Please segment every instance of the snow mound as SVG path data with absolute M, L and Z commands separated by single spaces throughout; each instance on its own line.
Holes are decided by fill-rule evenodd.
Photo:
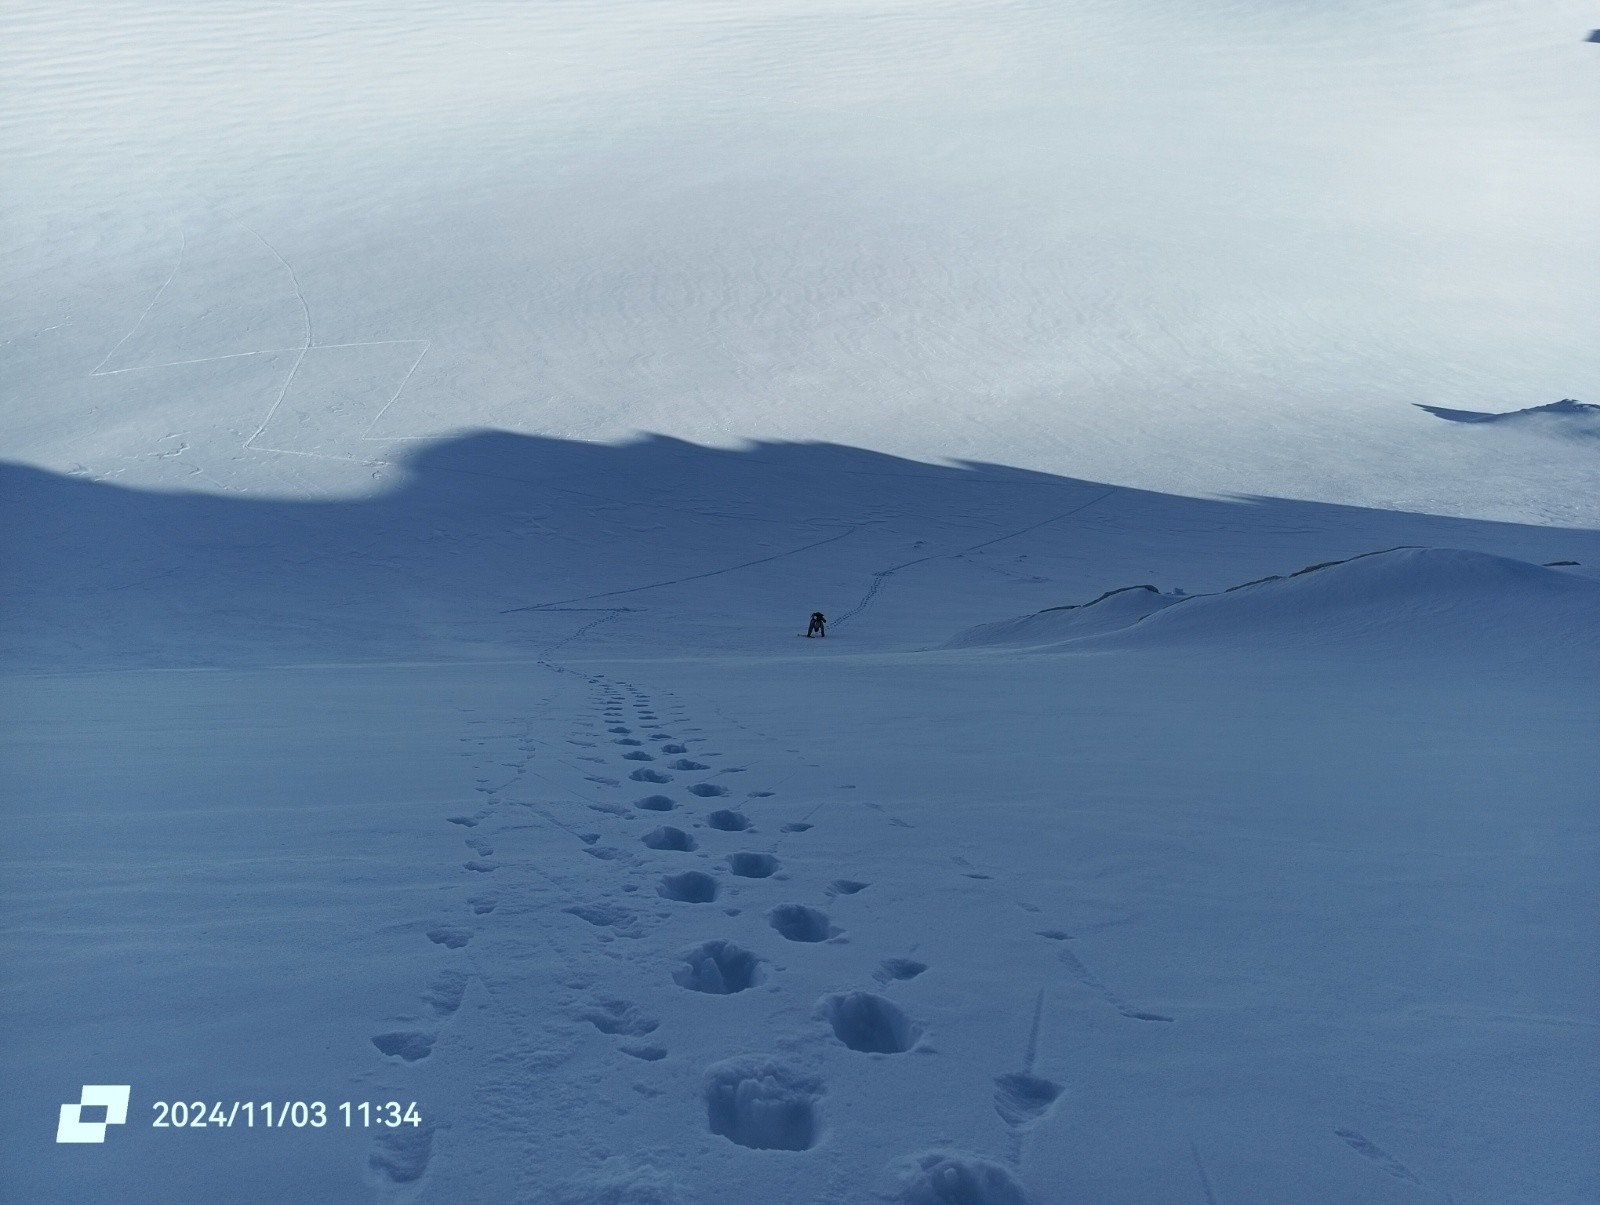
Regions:
M 963 631 L 943 648 L 1019 647 L 1042 651 L 1092 651 L 1167 645 L 1202 645 L 1290 648 L 1333 644 L 1382 652 L 1422 652 L 1497 648 L 1591 656 L 1600 651 L 1600 583 L 1555 569 L 1483 553 L 1455 549 L 1404 547 L 1308 566 L 1295 572 L 1245 583 L 1214 595 L 1164 596 L 1150 586 L 1122 588 L 1082 606 L 1056 608 Z
M 1594 655 L 1600 623 L 1600 583 L 1524 562 L 1478 552 L 1439 548 L 1399 548 L 1309 567 L 1292 574 L 1249 583 L 1215 595 L 1200 596 L 1151 616 L 1131 627 L 1085 643 L 1124 646 L 1202 643 L 1286 647 L 1329 644 L 1398 653 L 1501 649 L 1528 651 L 1539 649 L 1570 655 Z
M 1165 608 L 1185 600 L 1182 595 L 1163 595 L 1151 584 L 1115 589 L 1086 604 L 1050 608 L 1033 614 L 971 628 L 958 634 L 943 646 L 950 649 L 1005 646 L 1022 647 L 1053 644 L 1124 629 Z

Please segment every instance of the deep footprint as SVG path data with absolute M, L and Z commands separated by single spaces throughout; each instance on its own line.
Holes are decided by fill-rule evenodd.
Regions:
M 697 847 L 693 838 L 682 830 L 672 826 L 663 826 L 652 830 L 641 837 L 641 842 L 653 850 L 691 852 Z
M 915 960 L 903 958 L 891 958 L 883 961 L 877 974 L 880 982 L 886 982 L 890 980 L 905 981 L 917 977 L 928 969 L 927 964 Z
M 821 1130 L 816 1104 L 823 1091 L 820 1079 L 770 1059 L 748 1056 L 718 1063 L 707 1069 L 703 1091 L 709 1129 L 739 1145 L 756 1150 L 807 1150 L 816 1144 Z
M 747 817 L 738 811 L 725 809 L 712 812 L 706 818 L 707 823 L 711 828 L 723 831 L 746 831 L 751 828 L 751 824 Z
M 436 1039 L 433 1035 L 418 1031 L 401 1031 L 377 1035 L 371 1039 L 374 1046 L 387 1056 L 398 1057 L 410 1063 L 428 1057 Z
M 728 862 L 731 873 L 736 876 L 748 878 L 767 878 L 774 874 L 780 867 L 778 859 L 770 854 L 758 853 L 737 853 L 729 856 Z
M 910 1050 L 921 1035 L 921 1028 L 889 1000 L 871 993 L 858 991 L 825 996 L 818 1003 L 818 1014 L 829 1023 L 838 1039 L 852 1050 L 865 1053 L 895 1054 Z
M 682 966 L 673 972 L 673 979 L 680 987 L 707 994 L 728 995 L 747 990 L 763 980 L 762 962 L 755 955 L 731 942 L 719 939 L 706 942 L 684 953 Z
M 718 884 L 712 876 L 699 871 L 688 871 L 663 877 L 657 890 L 663 898 L 685 903 L 709 903 L 715 901 L 719 893 Z
M 771 927 L 787 940 L 805 943 L 814 943 L 826 941 L 840 932 L 821 911 L 799 904 L 786 904 L 773 909 L 769 916 Z
M 961 1152 L 927 1152 L 908 1163 L 903 1174 L 900 1192 L 896 1199 L 902 1205 L 1029 1205 L 1031 1198 L 1007 1169 L 986 1159 Z
M 446 969 L 435 977 L 424 998 L 436 1016 L 450 1016 L 458 1010 L 464 996 L 469 977 L 466 972 L 454 969 Z
M 425 1123 L 417 1127 L 406 1125 L 396 1130 L 378 1134 L 375 1138 L 375 1149 L 369 1157 L 370 1168 L 394 1184 L 409 1184 L 421 1179 L 430 1162 L 433 1127 Z
M 1002 1074 L 995 1079 L 995 1108 L 1008 1126 L 1020 1128 L 1030 1126 L 1044 1116 L 1064 1091 L 1062 1086 L 1051 1081 L 1024 1072 Z
M 601 1032 L 610 1035 L 620 1035 L 630 1037 L 642 1037 L 655 1031 L 659 1026 L 658 1020 L 645 1014 L 634 1004 L 619 1000 L 603 1000 L 580 1012 L 579 1018 L 588 1022 Z
M 667 1057 L 668 1051 L 663 1047 L 651 1044 L 642 1045 L 626 1045 L 619 1047 L 622 1052 L 635 1058 L 645 1061 L 658 1061 Z

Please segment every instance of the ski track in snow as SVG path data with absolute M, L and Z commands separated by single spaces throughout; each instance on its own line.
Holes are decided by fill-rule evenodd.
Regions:
M 859 526 L 852 526 L 843 531 L 783 552 L 692 575 L 576 597 L 545 604 L 536 604 L 502 610 L 502 614 L 560 609 L 572 603 L 585 602 L 666 587 L 717 576 L 791 557 L 845 538 L 859 530 Z
M 865 593 L 853 607 L 830 622 L 837 626 L 861 614 L 875 601 L 890 577 L 914 566 L 936 560 L 962 557 L 1046 526 L 1084 511 L 1118 492 L 1116 487 L 1112 487 L 1081 504 L 1068 510 L 958 550 L 932 554 L 906 561 L 875 573 Z
M 287 274 L 301 312 L 304 334 L 299 345 L 259 348 L 239 352 L 149 363 L 107 370 L 105 366 L 140 331 L 183 268 L 188 245 L 188 231 L 180 224 L 180 247 L 173 268 L 129 330 L 111 348 L 101 361 L 87 374 L 90 378 L 105 377 L 206 364 L 255 356 L 294 353 L 282 383 L 260 423 L 243 442 L 243 449 L 288 455 L 376 464 L 394 463 L 381 458 L 370 460 L 355 454 L 280 447 L 261 442 L 294 385 L 310 352 L 408 346 L 420 348 L 388 397 L 354 437 L 361 442 L 389 444 L 429 438 L 424 436 L 375 436 L 371 434 L 399 399 L 433 344 L 430 339 L 372 340 L 337 343 L 318 343 L 315 339 L 311 309 L 293 265 L 255 228 L 224 209 L 227 218 L 247 232 L 268 251 Z
M 1069 949 L 1063 948 L 1058 956 L 1073 978 L 1101 998 L 1121 1015 L 1134 1020 L 1154 1022 L 1171 1022 L 1175 1018 L 1138 1009 L 1112 991 Z
M 1414 1172 L 1400 1161 L 1359 1132 L 1346 1128 L 1336 1128 L 1333 1133 L 1357 1153 L 1374 1164 L 1387 1175 L 1397 1180 L 1436 1195 L 1444 1196 L 1447 1201 L 1454 1200 L 1447 1194 L 1439 1193 L 1426 1183 Z
M 1191 1137 L 1189 1144 L 1189 1149 L 1206 1201 L 1207 1205 L 1219 1205 L 1197 1146 Z

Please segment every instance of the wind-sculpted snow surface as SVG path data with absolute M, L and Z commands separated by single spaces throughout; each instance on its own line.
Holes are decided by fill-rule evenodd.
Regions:
M 946 643 L 946 648 L 1019 647 L 1041 646 L 1114 631 L 1131 626 L 1146 617 L 1183 600 L 1184 596 L 1164 594 L 1150 584 L 1117 589 L 1085 604 L 1052 608 L 1026 616 L 977 626 L 959 634 Z
M 1129 587 L 1082 606 L 1058 608 L 970 629 L 946 643 L 949 649 L 1014 646 L 1089 651 L 1112 644 L 1132 648 L 1180 643 L 1199 649 L 1246 643 L 1263 648 L 1306 647 L 1331 643 L 1368 654 L 1452 655 L 1475 649 L 1490 657 L 1511 650 L 1585 662 L 1600 661 L 1600 582 L 1551 568 L 1482 553 L 1454 549 L 1400 548 L 1310 566 L 1203 595 L 1160 595 L 1151 587 Z
M 478 0 L 348 0 L 284 13 L 277 3 L 78 5 L 16 0 L 1 63 L 10 88 L 0 150 L 9 186 L 0 448 L 29 464 L 97 479 L 221 495 L 356 494 L 399 481 L 413 442 L 485 426 L 607 442 L 649 429 L 700 442 L 833 439 L 921 460 L 976 459 L 1191 495 L 1230 491 L 1522 519 L 1594 523 L 1592 442 L 1497 437 L 1427 417 L 1412 405 L 1508 412 L 1591 387 L 1600 235 L 1581 215 L 1600 209 L 1591 127 L 1598 88 L 1587 12 L 1562 0 L 1393 0 L 1327 9 L 1268 0 L 992 0 L 986 3 L 595 3 L 514 5 Z
M 278 1200 L 985 1205 L 1071 1201 L 1563 1201 L 1595 1198 L 1592 1161 L 1594 845 L 1596 534 L 1291 502 L 1163 496 L 993 466 L 930 466 L 830 445 L 706 449 L 655 438 L 613 448 L 480 434 L 416 451 L 409 483 L 380 498 L 309 502 L 165 495 L 6 469 L 4 755 L 4 958 L 0 1110 L 0 1198 L 124 1201 Z M 155 1093 L 416 1102 L 417 1125 L 277 1133 L 113 1128 L 116 1161 L 68 1158 L 39 1127 L 89 1082 L 116 1075 L 144 1110 Z M 799 636 L 818 607 L 835 618 L 825 642 Z
M 1454 547 L 1531 560 L 1600 563 L 1600 540 L 1584 530 L 1503 525 L 1273 499 L 1209 500 L 1151 494 L 991 465 L 931 466 L 834 445 L 761 445 L 726 451 L 657 438 L 611 447 L 484 432 L 409 452 L 406 483 L 370 499 L 288 501 L 140 491 L 1 464 L 0 597 L 6 612 L 0 663 L 19 669 L 529 659 L 587 650 L 768 654 L 819 605 L 836 618 L 827 641 L 805 644 L 814 657 L 848 650 L 928 648 L 965 629 L 1033 611 L 1047 613 L 969 637 L 1022 644 L 1094 633 L 1155 606 L 1313 564 L 1400 545 Z M 698 748 L 642 730 L 586 734 L 591 744 L 631 741 L 599 776 L 709 796 L 727 788 Z
M 1381 552 L 1322 567 L 1313 567 L 1190 601 L 1152 616 L 1116 635 L 1134 646 L 1181 642 L 1199 645 L 1247 642 L 1274 647 L 1336 644 L 1371 655 L 1480 653 L 1486 657 L 1539 651 L 1547 656 L 1593 664 L 1600 658 L 1600 583 L 1522 561 L 1456 549 L 1412 548 Z

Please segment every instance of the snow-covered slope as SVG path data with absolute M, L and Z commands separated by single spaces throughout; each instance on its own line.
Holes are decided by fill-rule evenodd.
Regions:
M 412 442 L 479 427 L 606 442 L 649 430 L 700 443 L 826 440 L 929 461 L 964 457 L 1181 495 L 1243 493 L 1541 522 L 1594 523 L 1593 448 L 1437 422 L 1412 404 L 1501 412 L 1595 391 L 1598 237 L 1581 215 L 1600 209 L 1592 114 L 1600 95 L 1588 17 L 1565 0 L 1394 0 L 1326 11 L 1256 0 L 749 4 L 710 0 L 538 5 L 359 0 L 283 16 L 280 5 L 22 3 L 0 48 L 9 119 L 0 137 L 9 182 L 0 320 L 0 445 L 12 460 L 129 484 L 257 495 L 369 492 Z
M 1254 0 L 596 0 L 592 3 L 82 4 L 11 4 L 1 48 L 0 237 L 0 1200 L 25 1202 L 631 1205 L 1352 1205 L 1572 1205 L 1600 1200 L 1595 871 L 1600 488 L 1585 411 L 1520 415 L 1533 401 L 1595 392 L 1600 193 L 1592 20 L 1564 0 L 1389 0 L 1319 8 Z M 96 1144 L 54 1141 L 85 1086 L 124 1084 L 131 1111 Z
M 1247 647 L 1277 651 L 1339 649 L 1346 655 L 1437 660 L 1478 653 L 1488 658 L 1542 654 L 1541 659 L 1600 666 L 1600 583 L 1562 570 L 1481 553 L 1435 548 L 1397 548 L 1314 566 L 1200 596 L 1165 596 L 1149 586 L 1123 588 L 1083 606 L 1051 609 L 963 632 L 946 645 L 952 648 L 1017 645 L 1087 651 L 1108 646 L 1143 648 L 1182 645 L 1197 648 Z M 1088 639 L 1115 634 L 1115 641 Z
M 971 648 L 993 646 L 1045 646 L 1124 629 L 1188 596 L 1163 594 L 1155 586 L 1141 585 L 1115 589 L 1087 603 L 1050 608 L 1029 615 L 978 626 L 958 634 L 944 646 L 950 648 Z
M 404 483 L 374 498 L 295 502 L 148 492 L 8 468 L 5 884 L 5 1056 L 0 1181 L 16 1200 L 734 1203 L 1179 1201 L 1579 1201 L 1592 1194 L 1594 976 L 1580 956 L 1593 920 L 1596 534 L 1283 501 L 1182 499 L 992 466 L 938 467 L 825 444 L 706 449 L 662 438 L 615 447 L 484 434 L 416 451 Z M 150 1128 L 156 1101 L 415 1101 L 418 1125 L 187 1131 Z M 134 1111 L 103 1147 L 54 1146 L 53 1119 L 84 1083 L 130 1083 Z M 833 619 L 826 641 L 797 638 L 817 606 Z M 932 647 L 987 620 L 962 649 Z
M 1180 609 L 1153 616 L 1126 637 L 1139 644 L 1262 645 L 1277 648 L 1317 645 L 1380 657 L 1518 656 L 1534 649 L 1576 665 L 1600 665 L 1600 583 L 1522 561 L 1453 549 L 1403 548 L 1381 552 L 1192 600 Z
M 605 446 L 484 432 L 410 451 L 393 485 L 372 497 L 292 500 L 139 490 L 0 464 L 0 498 L 10 521 L 0 533 L 0 600 L 9 618 L 0 646 L 14 668 L 254 664 L 336 660 L 445 659 L 529 656 L 582 627 L 590 647 L 630 653 L 660 651 L 664 628 L 678 650 L 767 653 L 820 606 L 858 649 L 907 649 L 939 644 L 968 627 L 1138 582 L 1196 594 L 1400 544 L 1463 548 L 1535 561 L 1578 559 L 1580 575 L 1600 564 L 1594 533 L 1268 499 L 1210 500 L 1168 496 L 992 465 L 934 466 L 835 445 L 757 443 L 742 449 L 711 449 L 662 438 Z M 1116 598 L 1057 620 L 1079 632 L 1139 600 Z

